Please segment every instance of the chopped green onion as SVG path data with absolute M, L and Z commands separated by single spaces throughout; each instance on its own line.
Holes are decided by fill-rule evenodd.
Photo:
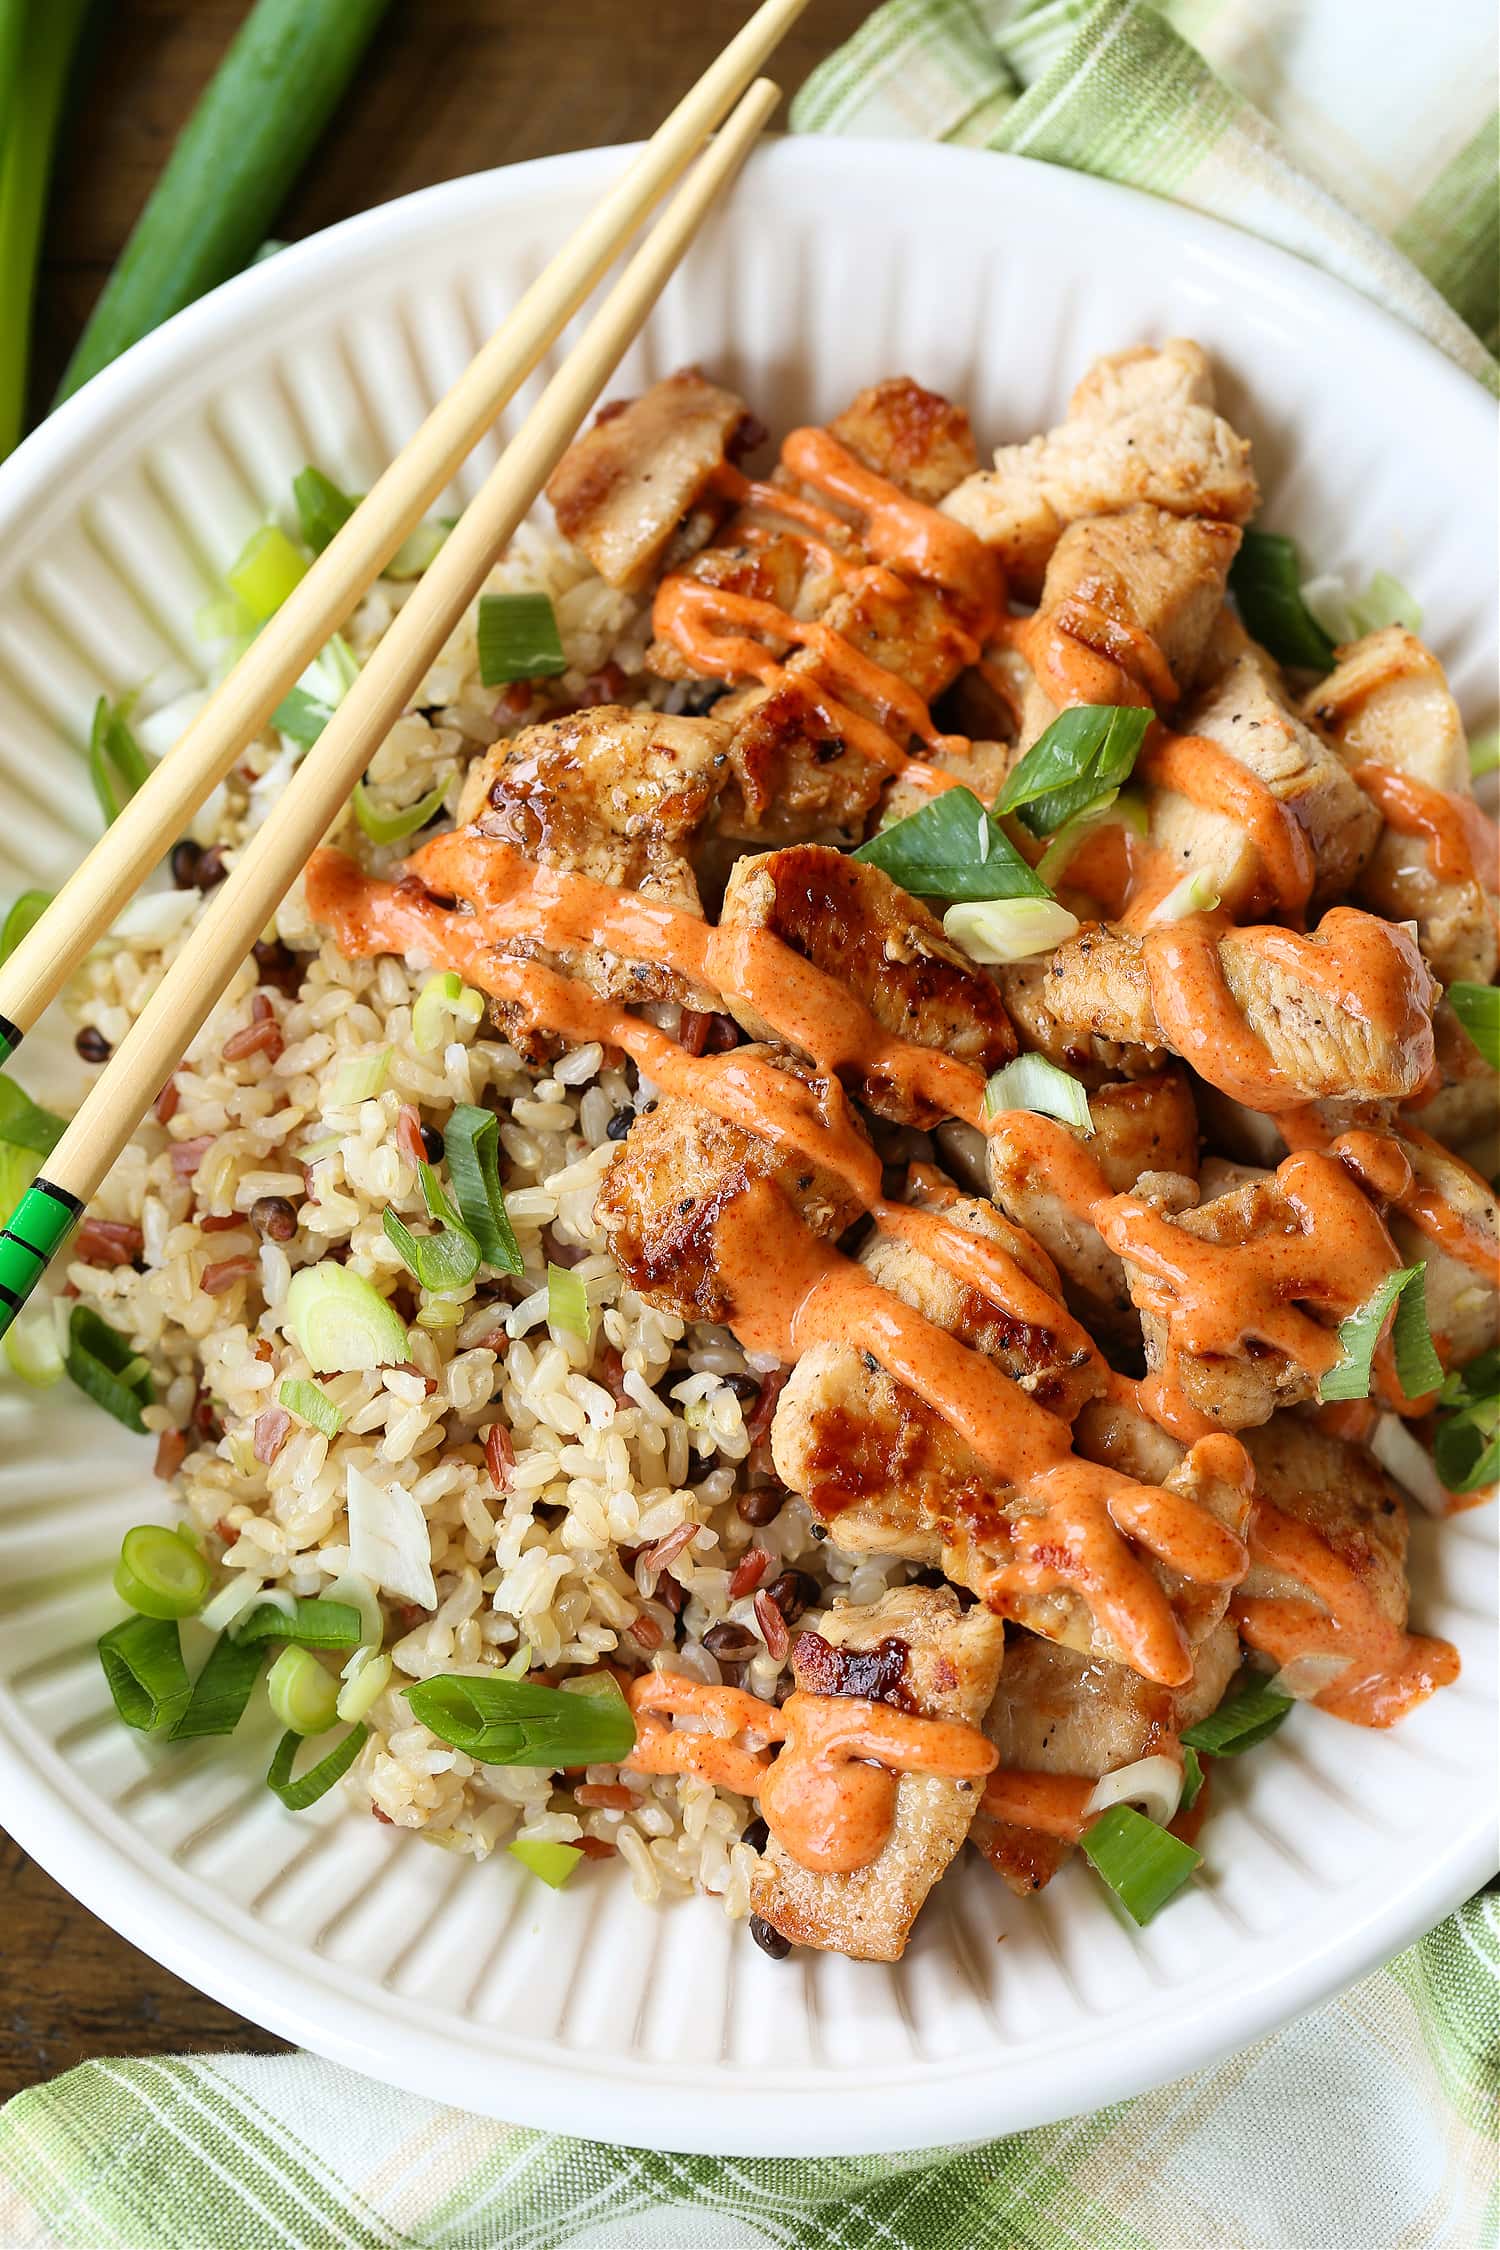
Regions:
M 1380 569 L 1373 574 L 1363 594 L 1352 597 L 1347 605 L 1355 637 L 1373 633 L 1393 625 L 1399 625 L 1412 634 L 1420 633 L 1423 622 L 1423 612 L 1421 606 L 1407 588 L 1389 572 Z
M 351 800 L 353 810 L 360 828 L 375 844 L 386 845 L 403 840 L 430 823 L 443 809 L 447 791 L 447 783 L 438 784 L 415 803 L 404 808 L 385 810 L 378 805 L 361 780 L 355 784 Z
M 389 1684 L 393 1668 L 392 1658 L 374 1648 L 368 1648 L 361 1652 L 354 1668 L 337 1694 L 336 1716 L 349 1724 L 364 1719 Z
M 978 962 L 992 964 L 1015 962 L 1051 950 L 1075 934 L 1080 926 L 1076 917 L 1052 898 L 1010 897 L 950 906 L 943 916 L 944 933 Z
M 857 860 L 876 866 L 913 896 L 977 901 L 1048 897 L 1046 887 L 969 789 L 961 787 L 944 790 L 916 813 L 879 831 L 851 855 Z
M 1500 1349 L 1491 1348 L 1461 1370 L 1446 1377 L 1438 1404 L 1449 1411 L 1439 1416 L 1434 1443 L 1434 1462 L 1445 1489 L 1463 1496 L 1500 1478 Z
M 1406 1289 L 1425 1272 L 1425 1262 L 1387 1274 L 1362 1305 L 1342 1321 L 1337 1333 L 1342 1358 L 1319 1382 L 1318 1397 L 1321 1402 L 1367 1398 L 1371 1388 L 1373 1356 L 1391 1312 Z
M 507 1850 L 531 1872 L 553 1888 L 560 1888 L 568 1879 L 586 1855 L 577 1847 L 555 1841 L 517 1838 L 508 1844 Z
M 294 478 L 292 488 L 304 540 L 315 554 L 323 552 L 354 511 L 358 502 L 335 485 L 318 468 L 308 465 Z
M 1016 813 L 1028 830 L 1037 837 L 1052 835 L 1076 815 L 1096 805 L 1102 796 L 1120 787 L 1131 773 L 1155 713 L 1147 706 L 1080 706 L 1061 711 L 1010 773 L 995 808 L 1002 814 Z
M 298 1598 L 293 1615 L 272 1601 L 258 1603 L 234 1629 L 234 1639 L 241 1644 L 280 1641 L 292 1646 L 334 1651 L 352 1649 L 361 1643 L 363 1624 L 359 1609 L 354 1604 L 320 1598 Z
M 278 1402 L 296 1417 L 330 1440 L 337 1436 L 343 1424 L 343 1413 L 319 1386 L 304 1379 L 289 1378 L 283 1381 L 278 1392 Z
M 255 625 L 262 625 L 276 612 L 305 575 L 308 566 L 304 557 L 277 524 L 267 524 L 254 532 L 224 576 L 227 587 Z
M 38 1172 L 42 1159 L 50 1152 L 65 1128 L 64 1121 L 31 1101 L 14 1081 L 0 1075 L 0 1225 L 5 1222 Z
M 303 749 L 313 748 L 359 672 L 359 665 L 342 634 L 334 635 L 271 715 L 271 726 Z
M 408 1357 L 406 1326 L 396 1311 L 367 1280 L 331 1259 L 294 1273 L 287 1293 L 285 1323 L 314 1372 L 327 1374 L 366 1370 L 403 1363 Z
M 289 1811 L 305 1810 L 320 1800 L 353 1765 L 368 1735 L 368 1728 L 360 1722 L 354 1725 L 333 1749 L 299 1778 L 293 1779 L 293 1768 L 304 1737 L 290 1730 L 282 1737 L 267 1775 L 267 1785 Z
M 1145 802 L 1139 791 L 1110 789 L 1063 824 L 1053 835 L 1034 870 L 1039 880 L 1052 890 L 1087 837 L 1104 827 L 1121 826 L 1140 836 L 1146 836 L 1150 820 Z
M 1444 1380 L 1444 1370 L 1432 1339 L 1426 1307 L 1425 1284 L 1425 1260 L 1416 1269 L 1413 1279 L 1399 1294 L 1392 1331 L 1392 1345 L 1398 1379 L 1406 1399 L 1417 1400 L 1437 1391 Z
M 1492 1068 L 1500 1069 L 1500 987 L 1459 981 L 1448 987 L 1447 996 L 1467 1036 Z
M 451 522 L 431 520 L 419 523 L 396 550 L 386 565 L 383 575 L 394 580 L 403 581 L 420 577 L 431 564 L 449 535 Z
M 159 1619 L 176 1619 L 198 1613 L 207 1597 L 212 1575 L 208 1562 L 182 1533 L 152 1525 L 137 1525 L 125 1533 L 112 1581 L 118 1597 L 139 1614 Z
M 526 1680 L 440 1674 L 404 1690 L 414 1716 L 436 1736 L 484 1763 L 550 1768 L 624 1762 L 637 1739 L 634 1719 L 622 1696 L 560 1691 Z
M 58 1328 L 58 1300 L 44 1297 L 32 1302 L 15 1319 L 3 1338 L 5 1358 L 12 1373 L 35 1388 L 47 1388 L 59 1381 L 65 1371 L 64 1356 Z M 6 1215 L 4 1190 L 0 1187 L 0 1223 Z M 0 1175 L 5 1167 L 0 1160 Z
M 1181 1739 L 1185 1749 L 1216 1756 L 1237 1756 L 1259 1745 L 1279 1728 L 1295 1705 L 1293 1699 L 1278 1693 L 1265 1684 L 1251 1682 L 1224 1701 L 1216 1711 L 1183 1732 Z
M 1021 1110 L 1057 1118 L 1088 1136 L 1095 1130 L 1085 1089 L 1078 1080 L 1043 1056 L 1024 1053 L 992 1074 L 984 1090 L 983 1113 L 987 1118 L 1008 1110 Z
M 106 826 L 110 825 L 148 777 L 154 763 L 140 748 L 127 722 L 128 703 L 113 704 L 101 696 L 94 709 L 88 754 L 90 775 Z
M 387 1207 L 382 1214 L 382 1228 L 409 1270 L 423 1288 L 439 1294 L 465 1285 L 479 1268 L 480 1254 L 478 1245 L 468 1230 L 443 1223 L 437 1233 L 418 1238 L 391 1208 Z
M 552 600 L 540 591 L 482 595 L 479 603 L 477 632 L 480 678 L 488 686 L 559 675 L 567 666 Z
M 33 928 L 52 901 L 53 895 L 40 890 L 31 890 L 21 894 L 11 906 L 0 929 L 0 964 L 6 960 Z
M 308 1648 L 291 1644 L 282 1650 L 273 1664 L 267 1680 L 267 1691 L 272 1711 L 280 1724 L 301 1737 L 329 1731 L 337 1717 L 339 1685 Z
M 547 1270 L 548 1327 L 578 1336 L 586 1342 L 591 1334 L 592 1316 L 585 1286 L 573 1270 L 549 1262 Z
M 170 1731 L 188 1706 L 191 1690 L 181 1651 L 177 1621 L 136 1615 L 124 1621 L 99 1638 L 98 1652 L 117 1714 L 127 1726 L 142 1732 Z
M 444 1135 L 446 1159 L 464 1226 L 477 1243 L 484 1263 L 519 1277 L 524 1263 L 508 1215 L 498 1169 L 498 1119 L 494 1112 L 471 1105 L 460 1105 L 452 1111 Z
M 1181 877 L 1151 911 L 1148 920 L 1154 926 L 1164 926 L 1179 922 L 1196 914 L 1211 913 L 1219 906 L 1221 894 L 1214 886 L 1211 878 L 1201 871 L 1193 871 Z
M 266 1649 L 263 1643 L 241 1645 L 227 1631 L 220 1634 L 195 1682 L 189 1702 L 171 1730 L 173 1740 L 228 1736 L 233 1732 L 249 1703 L 265 1661 Z
M 1116 1804 L 1086 1830 L 1081 1847 L 1088 1860 L 1134 1921 L 1144 1926 L 1182 1886 L 1201 1863 L 1203 1855 L 1129 1806 Z
M 1302 598 L 1300 557 L 1293 541 L 1283 535 L 1251 530 L 1245 532 L 1227 580 L 1246 630 L 1279 664 L 1324 674 L 1332 668 L 1335 658 L 1335 643 L 1314 618 Z
M 144 1433 L 143 1407 L 154 1402 L 154 1386 L 147 1358 L 133 1353 L 127 1341 L 90 1308 L 75 1303 L 71 1314 L 65 1364 L 67 1373 L 78 1388 L 125 1426 Z
M 464 984 L 458 972 L 450 970 L 434 974 L 425 981 L 413 1006 L 411 1024 L 413 1044 L 422 1053 L 433 1052 L 445 1043 L 450 1018 L 475 1026 L 481 1020 L 484 1010 L 484 995 Z
M 1484 733 L 1472 738 L 1469 745 L 1469 759 L 1471 778 L 1477 780 L 1500 768 L 1500 728 L 1491 728 Z
M 388 1046 L 373 1055 L 344 1058 L 335 1074 L 329 1097 L 329 1106 L 341 1107 L 378 1096 L 385 1087 L 391 1050 Z
M 1184 1776 L 1180 1807 L 1181 1812 L 1191 1810 L 1201 1791 L 1204 1779 L 1203 1769 L 1197 1750 L 1189 1745 L 1183 1745 Z

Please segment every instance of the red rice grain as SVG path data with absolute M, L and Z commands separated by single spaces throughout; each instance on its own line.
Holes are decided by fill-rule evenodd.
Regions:
M 753 1606 L 756 1619 L 769 1654 L 778 1661 L 785 1659 L 789 1646 L 789 1635 L 786 1621 L 781 1611 L 767 1591 L 756 1592 Z
M 201 1277 L 199 1286 L 204 1293 L 215 1297 L 226 1293 L 240 1281 L 250 1278 L 258 1270 L 258 1259 L 252 1255 L 238 1255 L 206 1266 Z
M 751 1546 L 736 1566 L 729 1581 L 729 1596 L 731 1600 L 738 1599 L 760 1586 L 772 1562 L 772 1555 L 766 1550 Z
M 78 1255 L 90 1263 L 103 1266 L 129 1265 L 139 1255 L 143 1247 L 142 1229 L 137 1224 L 86 1217 L 78 1228 L 74 1245 Z
M 256 1416 L 253 1429 L 253 1452 L 256 1459 L 267 1466 L 274 1462 L 286 1441 L 292 1425 L 292 1417 L 288 1411 L 278 1406 L 265 1409 Z
M 585 1806 L 626 1811 L 633 1809 L 639 1801 L 634 1791 L 620 1784 L 595 1784 L 583 1783 L 576 1786 L 573 1792 L 576 1802 Z
M 493 1486 L 500 1493 L 508 1489 L 515 1458 L 513 1445 L 509 1432 L 499 1423 L 491 1425 L 484 1438 L 484 1451 L 487 1469 Z
M 170 1481 L 179 1471 L 187 1453 L 187 1437 L 184 1431 L 177 1429 L 167 1429 L 159 1434 L 154 1464 L 154 1476 L 164 1481 Z

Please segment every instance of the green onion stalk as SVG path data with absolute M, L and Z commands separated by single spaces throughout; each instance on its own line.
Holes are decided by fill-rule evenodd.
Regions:
M 24 427 L 35 276 L 57 136 L 76 49 L 92 0 L 0 0 L 0 123 L 4 132 L 0 155 L 0 310 L 4 324 L 4 346 L 0 353 L 0 455 L 9 453 L 18 443 Z

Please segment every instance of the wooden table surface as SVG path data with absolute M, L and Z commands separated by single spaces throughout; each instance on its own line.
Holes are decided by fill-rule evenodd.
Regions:
M 353 89 L 277 224 L 278 235 L 294 240 L 377 203 L 473 170 L 584 146 L 630 140 L 646 134 L 750 12 L 745 0 L 418 0 L 396 0 Z M 48 398 L 91 305 L 196 98 L 245 12 L 244 0 L 114 0 L 102 10 L 93 68 L 54 191 L 37 305 L 35 397 Z M 126 2053 L 276 2048 L 279 2042 L 198 1994 L 116 1937 L 0 1836 L 0 1909 L 4 1916 L 4 1975 L 0 1990 L 0 2097 L 92 2057 Z M 771 68 L 789 90 L 865 17 L 869 0 L 813 0 Z

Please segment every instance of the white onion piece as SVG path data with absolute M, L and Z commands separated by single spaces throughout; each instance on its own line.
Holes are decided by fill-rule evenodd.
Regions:
M 430 1532 L 421 1507 L 412 1494 L 400 1485 L 382 1486 L 353 1465 L 347 1471 L 346 1492 L 351 1564 L 355 1572 L 392 1594 L 432 1611 L 437 1607 L 437 1594 L 432 1569 Z
M 221 1632 L 262 1599 L 265 1581 L 255 1573 L 237 1572 L 231 1576 L 199 1613 L 199 1622 L 211 1630 Z
M 1268 1683 L 1269 1691 L 1301 1702 L 1312 1702 L 1347 1672 L 1352 1659 L 1331 1655 L 1308 1654 L 1292 1658 Z
M 1184 1777 L 1183 1768 L 1171 1758 L 1158 1754 L 1132 1763 L 1103 1777 L 1095 1786 L 1083 1809 L 1086 1819 L 1122 1803 L 1134 1805 L 1157 1824 L 1166 1827 L 1179 1807 Z
M 945 934 L 978 962 L 993 965 L 1018 961 L 1052 949 L 1074 935 L 1080 927 L 1077 918 L 1051 898 L 1025 897 L 960 903 L 950 907 L 942 918 Z
M 1381 1414 L 1369 1446 L 1375 1457 L 1408 1495 L 1430 1515 L 1442 1518 L 1451 1511 L 1452 1497 L 1439 1479 L 1431 1457 L 1409 1428 L 1394 1414 Z
M 320 1598 L 357 1607 L 361 1623 L 361 1645 L 373 1645 L 377 1650 L 384 1642 L 384 1621 L 374 1586 L 369 1578 L 351 1568 L 345 1571 L 325 1590 Z M 347 1666 L 344 1676 L 350 1676 Z

